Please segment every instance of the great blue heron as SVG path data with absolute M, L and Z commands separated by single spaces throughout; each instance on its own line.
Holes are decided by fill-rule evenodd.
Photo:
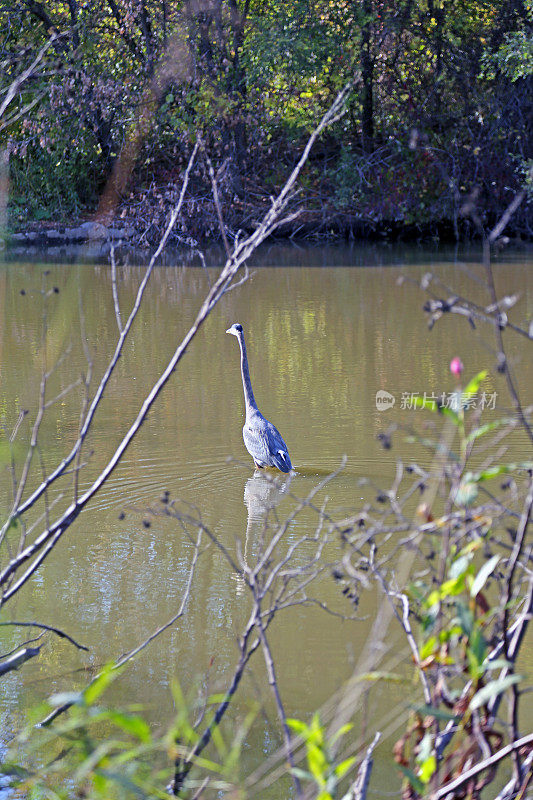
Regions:
M 246 418 L 243 430 L 243 437 L 246 448 L 252 457 L 257 468 L 274 467 L 285 473 L 289 472 L 292 467 L 287 447 L 277 429 L 258 410 L 251 385 L 246 348 L 242 325 L 235 322 L 226 332 L 237 337 L 240 346 L 241 356 L 241 370 L 246 411 Z

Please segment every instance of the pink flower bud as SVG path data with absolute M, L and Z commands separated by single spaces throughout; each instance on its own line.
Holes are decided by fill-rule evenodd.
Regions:
M 459 377 L 464 369 L 462 361 L 459 357 L 454 357 L 450 363 L 450 371 L 454 376 Z

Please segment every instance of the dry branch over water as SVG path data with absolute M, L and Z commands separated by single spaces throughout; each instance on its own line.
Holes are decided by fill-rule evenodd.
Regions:
M 206 523 L 201 510 L 166 490 L 156 503 L 134 504 L 146 530 L 164 519 L 183 549 L 184 580 L 172 612 L 121 654 L 109 652 L 110 663 L 98 666 L 78 690 L 53 695 L 37 729 L 22 730 L 1 769 L 20 793 L 56 797 L 176 797 L 191 798 L 287 796 L 325 800 L 366 800 L 372 785 L 372 763 L 378 757 L 396 766 L 403 782 L 396 794 L 405 800 L 478 798 L 487 791 L 500 800 L 525 799 L 532 777 L 533 739 L 525 705 L 530 687 L 519 665 L 533 611 L 533 461 L 506 461 L 505 441 L 518 430 L 532 441 L 532 409 L 521 395 L 507 347 L 511 335 L 531 348 L 531 327 L 510 318 L 520 298 L 497 293 L 490 252 L 526 198 L 526 189 L 518 191 L 488 234 L 475 195 L 462 208 L 483 238 L 485 304 L 468 300 L 427 272 L 413 287 L 424 300 L 430 331 L 450 312 L 470 332 L 482 325 L 493 341 L 491 368 L 505 376 L 511 412 L 488 422 L 470 401 L 485 384 L 487 369 L 466 377 L 460 357 L 453 358 L 450 369 L 458 385 L 447 402 L 419 397 L 412 403 L 434 421 L 422 431 L 393 424 L 378 436 L 384 449 L 393 451 L 398 437 L 406 433 L 431 456 L 406 463 L 399 456 L 391 485 L 363 481 L 365 498 L 350 511 L 332 508 L 326 493 L 342 475 L 345 461 L 300 498 L 292 489 L 292 474 L 282 481 L 268 472 L 255 474 L 245 485 L 248 524 L 244 538 Z M 56 391 L 54 378 L 69 352 L 49 364 L 46 346 L 40 352 L 37 409 L 29 427 L 26 453 L 17 448 L 27 414 L 22 408 L 6 440 L 13 498 L 0 534 L 0 605 L 5 614 L 56 555 L 58 542 L 69 535 L 121 462 L 170 381 L 187 373 L 183 358 L 217 303 L 248 281 L 247 260 L 271 233 L 300 219 L 296 193 L 317 141 L 350 113 L 355 83 L 349 83 L 337 94 L 308 139 L 281 190 L 273 195 L 249 236 L 228 226 L 221 185 L 236 178 L 229 161 L 218 165 L 206 130 L 198 131 L 157 246 L 126 312 L 117 252 L 112 248 L 109 282 L 115 342 L 99 381 L 86 335 L 81 294 L 80 321 L 85 370 Z M 110 387 L 146 302 L 146 291 L 159 258 L 184 210 L 197 162 L 203 158 L 208 172 L 210 199 L 227 257 L 223 266 L 208 277 L 209 287 L 195 308 L 182 336 L 94 477 L 84 484 L 85 467 L 95 459 L 87 444 L 105 400 L 120 406 L 120 397 L 110 397 Z M 220 667 L 213 692 L 207 665 L 196 697 L 176 683 L 173 688 L 175 721 L 167 732 L 149 725 L 138 708 L 113 708 L 102 699 L 107 688 L 142 653 L 176 627 L 186 628 L 202 562 L 214 553 L 224 564 L 242 597 L 243 618 L 233 633 L 233 661 Z M 284 616 L 308 606 L 349 626 L 358 624 L 361 601 L 370 592 L 379 594 L 378 606 L 368 638 L 353 660 L 352 675 L 308 721 L 288 716 L 289 702 L 278 665 L 274 633 Z M 253 764 L 243 756 L 255 715 L 232 717 L 245 679 L 262 682 L 271 695 L 278 722 L 267 721 L 274 745 Z M 1 656 L 0 671 L 5 681 L 37 659 L 54 634 L 79 650 L 86 649 L 60 627 L 47 622 L 7 620 L 21 638 L 28 628 L 39 633 Z M 77 391 L 80 401 L 71 450 L 50 469 L 43 455 L 42 431 L 45 419 Z M 368 715 L 368 685 L 408 685 L 409 693 L 378 720 Z M 58 291 L 42 270 L 40 292 L 43 341 Z M 142 8 L 143 54 L 151 79 L 157 82 L 156 55 L 151 50 L 147 11 Z M 375 142 L 367 74 L 361 75 L 362 91 L 366 91 L 364 145 Z M 27 81 L 49 52 L 45 47 L 21 74 Z M 123 43 L 134 53 L 140 41 L 124 28 Z M 323 601 L 324 582 L 335 588 L 335 603 Z M 50 43 L 57 55 L 65 45 L 55 36 Z M 263 673 L 252 671 L 261 655 Z M 244 17 L 234 32 L 244 36 Z

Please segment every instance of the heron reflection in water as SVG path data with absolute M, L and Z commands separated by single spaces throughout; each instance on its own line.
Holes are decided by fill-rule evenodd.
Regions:
M 248 511 L 247 525 L 244 546 L 243 559 L 244 563 L 248 564 L 249 547 L 257 547 L 261 550 L 268 527 L 268 515 L 280 502 L 288 494 L 292 476 L 290 475 L 282 479 L 272 474 L 256 472 L 246 480 L 244 491 L 244 502 Z M 244 582 L 241 576 L 234 575 L 237 585 L 237 594 L 241 595 L 244 591 Z
M 291 475 L 283 480 L 276 477 L 255 472 L 246 482 L 244 489 L 244 503 L 248 510 L 248 523 L 247 527 L 249 529 L 251 521 L 255 521 L 259 522 L 264 521 L 270 511 L 276 507 L 288 492 L 291 481 Z
M 249 371 L 247 354 L 242 325 L 236 322 L 225 332 L 234 335 L 238 339 L 241 353 L 241 372 L 244 394 L 246 413 L 245 424 L 243 428 L 243 437 L 246 448 L 252 457 L 257 468 L 274 467 L 285 473 L 290 472 L 292 466 L 287 447 L 278 430 L 262 415 L 257 406 L 252 389 Z

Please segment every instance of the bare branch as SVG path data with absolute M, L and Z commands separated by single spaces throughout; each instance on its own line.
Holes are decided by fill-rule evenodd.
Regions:
M 287 759 L 293 771 L 295 765 L 292 750 L 290 732 L 286 720 L 287 719 L 279 690 L 276 674 L 274 662 L 266 634 L 261 616 L 261 599 L 264 595 L 263 590 L 258 590 L 257 584 L 253 583 L 252 589 L 256 598 L 255 607 L 255 624 L 259 632 L 268 678 L 274 697 L 282 730 Z M 301 797 L 302 793 L 300 782 L 294 771 L 292 776 L 297 797 Z
M 501 325 L 497 325 L 494 329 L 498 348 L 498 366 L 505 374 L 510 395 L 516 412 L 524 429 L 533 444 L 533 431 L 527 420 L 516 389 L 510 369 L 505 350 Z M 489 240 L 485 239 L 483 246 L 483 258 L 491 300 L 493 304 L 497 307 L 498 299 L 495 287 L 491 263 L 490 246 Z
M 35 58 L 28 68 L 21 73 L 8 88 L 6 95 L 0 106 L 0 119 L 12 101 L 17 94 L 21 85 L 33 75 L 48 49 L 61 36 L 54 32 L 49 40 L 41 47 Z
M 11 658 L 10 658 L 0 664 L 0 675 L 3 675 L 11 671 L 16 670 L 24 663 L 30 659 L 35 657 L 40 653 L 41 647 L 34 648 L 26 647 L 16 652 Z
M 115 314 L 119 334 L 122 334 L 123 330 L 123 326 L 121 316 L 117 285 L 117 283 L 115 253 L 115 248 L 113 243 L 111 247 L 110 257 L 111 261 L 112 286 L 112 290 Z
M 366 800 L 368 786 L 373 764 L 373 752 L 381 737 L 381 732 L 376 732 L 373 740 L 367 750 L 364 758 L 359 768 L 357 778 L 347 794 L 341 800 Z
M 311 135 L 300 159 L 280 193 L 256 230 L 241 243 L 237 245 L 205 299 L 197 314 L 193 324 L 174 353 L 163 372 L 155 383 L 142 405 L 134 421 L 104 468 L 86 492 L 75 500 L 56 521 L 40 534 L 34 541 L 11 559 L 0 575 L 0 586 L 5 586 L 14 574 L 28 561 L 34 558 L 33 563 L 20 579 L 3 594 L 4 603 L 17 592 L 39 565 L 86 505 L 105 483 L 114 470 L 137 433 L 158 396 L 171 377 L 196 334 L 222 296 L 235 275 L 256 248 L 274 229 L 291 191 L 313 144 L 321 132 L 343 109 L 349 86 L 342 90 Z M 5 529 L 15 514 L 20 515 L 40 497 L 53 480 L 62 474 L 81 446 L 109 378 L 118 360 L 127 334 L 139 307 L 146 284 L 154 264 L 162 250 L 179 213 L 193 160 L 198 148 L 198 142 L 191 156 L 185 177 L 179 202 L 172 214 L 170 222 L 152 259 L 139 289 L 134 307 L 120 337 L 117 347 L 90 407 L 80 435 L 72 451 L 25 503 L 18 507 L 6 524 Z
M 492 245 L 499 237 L 508 224 L 511 218 L 524 199 L 527 191 L 523 189 L 517 193 L 507 208 L 502 215 L 500 219 L 488 235 L 488 240 Z
M 3 122 L 0 123 L 0 132 L 6 128 L 10 126 L 23 117 L 33 108 L 34 108 L 47 93 L 44 89 L 43 91 L 38 93 L 35 98 L 20 109 L 17 113 L 13 115 Z
M 473 767 L 465 771 L 458 777 L 442 786 L 431 795 L 431 800 L 442 800 L 483 771 L 493 766 L 516 751 L 533 744 L 533 734 L 528 734 L 500 749 L 490 757 L 480 762 Z
M 3 622 L 0 622 L 0 626 L 31 627 L 35 627 L 45 631 L 49 631 L 55 634 L 59 637 L 67 640 L 77 648 L 84 651 L 88 652 L 89 648 L 80 644 L 69 635 L 60 629 L 49 625 L 33 621 L 27 621 L 23 622 L 17 621 L 7 621 Z
M 184 177 L 182 188 L 178 202 L 172 213 L 169 223 L 160 243 L 152 257 L 137 292 L 133 307 L 117 343 L 114 353 L 89 408 L 77 440 L 71 451 L 58 466 L 24 503 L 20 503 L 20 499 L 15 503 L 13 511 L 0 532 L 0 542 L 13 518 L 22 514 L 35 503 L 55 480 L 62 475 L 75 457 L 82 446 L 107 385 L 121 355 L 125 341 L 140 307 L 144 292 L 156 261 L 164 246 L 181 209 L 194 159 L 198 149 L 198 144 L 196 144 L 188 164 Z
M 227 237 L 219 199 L 217 182 L 212 163 L 208 155 L 202 147 L 207 165 L 212 188 L 212 192 L 218 219 L 220 232 L 222 237 L 227 258 L 231 258 L 231 252 Z
M 145 640 L 127 653 L 122 655 L 119 659 L 113 666 L 114 670 L 119 669 L 132 659 L 162 633 L 178 621 L 184 613 L 190 594 L 194 574 L 200 551 L 202 533 L 201 530 L 198 534 L 192 559 L 187 582 L 182 598 L 178 612 L 169 620 L 155 631 Z M 41 725 L 48 725 L 59 716 L 67 711 L 72 705 L 72 703 L 66 703 L 53 710 L 42 722 Z M 101 673 L 98 673 L 88 685 L 92 684 L 100 677 Z

